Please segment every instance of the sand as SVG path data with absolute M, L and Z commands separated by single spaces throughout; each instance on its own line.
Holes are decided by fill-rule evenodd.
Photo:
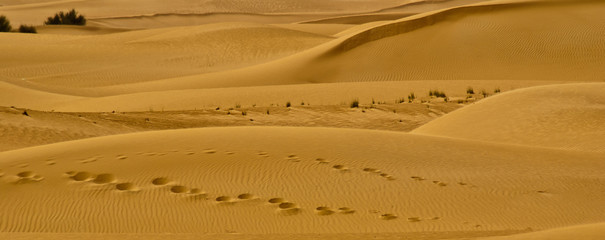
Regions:
M 538 240 L 605 239 L 605 183 L 605 129 L 602 123 L 605 118 L 605 17 L 603 0 L 404 0 L 256 1 L 60 0 L 0 0 L 0 15 L 6 15 L 14 25 L 31 24 L 37 27 L 39 34 L 0 33 L 0 239 L 419 239 Z M 44 19 L 57 11 L 75 8 L 87 16 L 87 26 L 42 26 Z M 436 89 L 447 96 L 431 96 Z

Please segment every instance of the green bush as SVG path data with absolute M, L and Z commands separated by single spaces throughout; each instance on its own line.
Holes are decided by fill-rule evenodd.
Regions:
M 37 33 L 37 31 L 35 27 L 33 26 L 24 25 L 20 25 L 19 30 L 19 32 L 24 33 Z
M 45 20 L 45 25 L 84 25 L 86 24 L 86 20 L 84 16 L 80 14 L 77 13 L 75 9 L 73 9 L 66 13 L 62 11 L 59 11 L 61 12 L 55 14 L 54 17 L 48 17 L 46 22 Z
M 0 15 L 0 32 L 10 32 L 12 29 L 10 22 L 4 15 Z

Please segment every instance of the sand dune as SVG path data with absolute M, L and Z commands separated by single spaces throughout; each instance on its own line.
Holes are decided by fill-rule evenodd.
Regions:
M 3 58 L 0 73 L 5 77 L 15 79 L 14 83 L 55 87 L 76 88 L 102 86 L 163 79 L 241 67 L 275 59 L 292 54 L 330 40 L 327 36 L 264 25 L 241 23 L 222 23 L 200 26 L 134 31 L 96 36 L 39 35 L 35 36 L 19 34 L 2 34 L 0 49 L 11 58 Z M 71 95 L 77 95 L 77 89 Z
M 605 73 L 602 67 L 605 61 L 605 44 L 602 39 L 604 22 L 600 13 L 605 4 L 599 1 L 565 1 L 554 3 L 498 3 L 464 7 L 417 15 L 377 26 L 371 25 L 366 29 L 339 38 L 303 52 L 275 61 L 246 68 L 223 72 L 176 78 L 145 83 L 111 87 L 109 91 L 124 91 L 128 89 L 140 89 L 144 91 L 156 91 L 160 89 L 180 89 L 332 82 L 433 80 L 478 80 L 493 81 L 518 80 L 601 81 Z M 557 17 L 561 12 L 578 17 L 571 19 L 564 19 Z M 549 24 L 543 25 L 536 17 Z
M 165 232 L 180 233 L 328 233 L 483 231 L 541 229 L 603 221 L 603 180 L 605 165 L 602 154 L 547 150 L 375 131 L 325 129 L 321 128 L 255 128 L 210 128 L 154 132 L 104 137 L 36 147 L 0 153 L 2 208 L 4 220 L 0 224 L 1 232 L 157 233 Z
M 161 0 L 132 0 L 128 1 L 116 0 L 81 0 L 47 1 L 42 0 L 22 1 L 2 0 L 0 4 L 0 12 L 8 16 L 15 24 L 42 24 L 46 17 L 51 15 L 60 10 L 75 8 L 84 13 L 90 18 L 98 18 L 151 15 L 156 14 L 194 14 L 217 13 L 313 13 L 322 12 L 326 13 L 345 12 L 361 12 L 374 11 L 400 5 L 402 1 L 394 0 L 360 0 L 329 1 L 311 0 L 306 1 L 288 0 L 284 1 L 268 0 L 255 1 L 225 0 L 218 1 L 208 0 L 199 1 L 179 0 L 170 1 L 169 4 Z
M 489 98 L 435 120 L 413 131 L 414 133 L 432 135 L 523 145 L 603 152 L 605 149 L 600 140 L 605 139 L 605 127 L 602 123 L 605 112 L 605 96 L 601 93 L 605 92 L 605 83 L 593 83 L 591 84 L 573 84 L 533 87 L 514 91 Z
M 309 101 L 293 102 L 293 107 L 285 107 L 286 100 L 279 104 L 270 106 L 228 105 L 216 105 L 211 108 L 180 111 L 171 111 L 152 106 L 140 112 L 123 112 L 114 110 L 97 112 L 45 112 L 19 108 L 0 107 L 0 151 L 4 151 L 65 141 L 102 136 L 145 131 L 207 127 L 250 126 L 292 126 L 350 128 L 401 131 L 410 131 L 440 116 L 461 107 L 456 103 L 407 104 L 383 103 L 371 106 L 363 104 L 363 109 L 352 109 L 347 105 L 311 105 Z
M 422 239 L 512 239 L 603 239 L 605 218 L 605 150 L 602 143 L 605 138 L 605 82 L 605 1 L 595 0 L 263 0 L 0 0 L 0 15 L 7 15 L 15 28 L 21 24 L 36 24 L 40 34 L 0 33 L 0 239 Z M 73 7 L 87 16 L 88 26 L 40 26 L 47 16 Z M 438 90 L 440 97 L 428 96 Z

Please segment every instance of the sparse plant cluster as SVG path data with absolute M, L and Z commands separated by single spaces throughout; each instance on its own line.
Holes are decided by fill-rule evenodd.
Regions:
M 475 94 L 474 89 L 472 87 L 468 87 L 466 91 L 466 93 L 470 95 Z
M 408 96 L 408 100 L 411 104 L 416 98 L 416 97 L 414 93 L 412 91 Z
M 86 20 L 84 16 L 80 14 L 74 9 L 72 9 L 66 13 L 62 11 L 61 11 L 57 13 L 52 17 L 48 17 L 46 21 L 44 23 L 47 25 L 84 25 L 86 24 Z
M 359 108 L 359 101 L 360 100 L 356 99 L 352 101 L 350 105 L 351 108 Z
M 437 90 L 432 90 L 430 91 L 429 92 L 429 96 L 434 97 L 445 98 L 447 97 L 445 93 L 441 91 Z

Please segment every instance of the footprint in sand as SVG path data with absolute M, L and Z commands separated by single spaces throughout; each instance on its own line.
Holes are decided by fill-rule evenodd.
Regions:
M 202 199 L 206 200 L 208 195 L 207 193 L 198 188 L 191 188 L 187 193 L 188 196 L 192 198 L 198 199 Z
M 239 194 L 237 197 L 238 200 L 251 200 L 259 198 L 253 194 L 249 193 L 242 193 L 244 194 Z
M 91 158 L 84 159 L 79 161 L 79 163 L 82 163 L 83 164 L 95 162 L 101 158 L 99 157 L 89 157 Z
M 116 177 L 112 174 L 106 173 L 102 173 L 104 174 L 98 174 L 92 181 L 93 183 L 98 184 L 105 184 L 112 183 L 116 181 Z
M 263 151 L 259 152 L 258 151 L 258 155 L 264 157 L 269 157 L 268 153 Z
M 323 158 L 317 158 L 314 160 L 320 164 L 325 164 L 329 163 L 329 161 Z
M 290 155 L 288 156 L 287 156 L 286 160 L 293 162 L 300 162 L 300 158 L 296 155 Z
M 381 170 L 373 168 L 364 168 L 363 171 L 366 172 L 373 173 L 377 173 L 375 174 L 381 173 Z
M 286 199 L 280 198 L 272 198 L 268 200 L 269 203 L 274 204 L 278 204 L 286 201 L 284 200 Z
M 425 178 L 418 176 L 412 176 L 411 178 L 417 181 L 421 181 L 426 180 Z
M 418 217 L 410 217 L 406 220 L 408 220 L 408 222 L 419 222 L 422 220 Z
M 441 187 L 443 187 L 447 186 L 447 183 L 446 183 L 439 181 L 433 181 L 433 183 Z
M 22 172 L 17 173 L 14 179 L 13 183 L 17 184 L 30 183 L 40 182 L 41 181 L 45 178 L 31 171 L 24 171 Z
M 390 213 L 384 213 L 386 214 L 382 214 L 380 217 L 380 219 L 385 220 L 393 220 L 397 218 L 399 218 L 395 215 Z
M 391 181 L 396 179 L 392 176 L 392 175 L 384 173 L 380 174 L 380 176 L 384 178 L 386 178 L 384 179 Z
M 351 214 L 355 213 L 355 210 L 348 207 L 341 207 L 337 209 L 340 214 Z
M 341 172 L 349 172 L 350 170 L 350 169 L 343 165 L 333 165 L 332 168 L 340 171 Z
M 185 155 L 193 155 L 196 153 L 192 151 L 188 151 L 190 152 L 185 152 Z
M 56 161 L 52 160 L 47 160 L 46 159 L 45 164 L 51 166 L 56 164 Z
M 122 192 L 133 192 L 138 191 L 138 189 L 133 183 L 127 182 L 122 182 L 124 183 L 120 183 L 116 184 L 115 188 L 119 191 Z
M 318 215 L 323 216 L 331 215 L 335 212 L 328 207 L 326 206 L 320 206 L 315 209 L 315 213 Z
M 289 202 L 281 202 L 283 203 L 279 203 L 278 208 L 279 213 L 286 216 L 298 214 L 301 210 L 297 203 Z
M 177 194 L 185 193 L 189 191 L 189 189 L 185 186 L 179 185 L 175 185 L 170 188 L 170 192 Z
M 69 177 L 75 181 L 81 182 L 88 181 L 92 180 L 95 176 L 91 173 L 83 171 L 79 172 L 71 171 L 65 173 L 69 176 Z
M 120 155 L 116 156 L 116 159 L 119 160 L 124 160 L 128 158 L 127 156 L 123 155 Z
M 227 155 L 231 155 L 235 154 L 235 152 L 227 151 L 224 153 Z
M 204 153 L 207 154 L 212 154 L 216 153 L 216 150 L 212 149 L 208 149 L 204 150 Z
M 235 202 L 235 198 L 234 198 L 230 196 L 220 196 L 216 198 L 215 197 L 215 202 L 219 203 L 220 204 L 233 204 Z
M 165 185 L 169 183 L 169 180 L 167 178 L 163 177 L 157 177 L 159 178 L 155 178 L 152 180 L 152 184 L 157 186 L 161 186 Z

